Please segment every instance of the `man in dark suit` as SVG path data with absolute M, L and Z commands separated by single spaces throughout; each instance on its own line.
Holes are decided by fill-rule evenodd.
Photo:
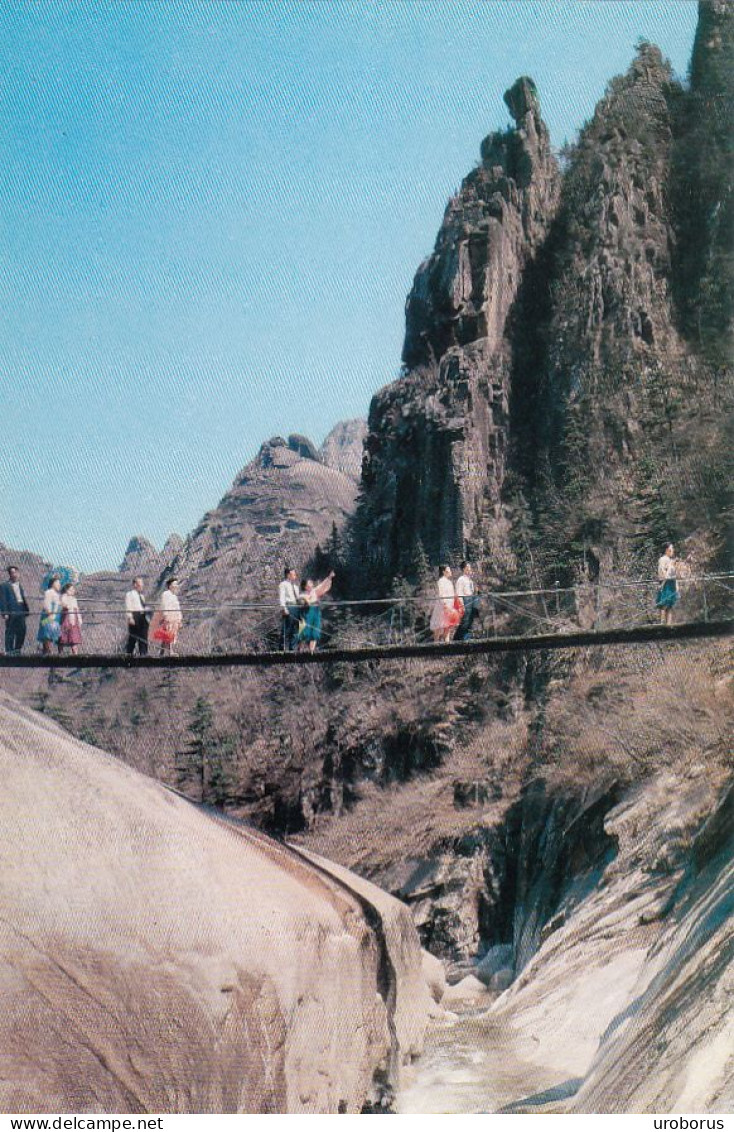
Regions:
M 25 639 L 27 618 L 29 614 L 29 607 L 20 580 L 18 566 L 8 566 L 9 580 L 0 586 L 0 612 L 5 622 L 5 654 L 10 655 L 16 655 L 20 653 Z

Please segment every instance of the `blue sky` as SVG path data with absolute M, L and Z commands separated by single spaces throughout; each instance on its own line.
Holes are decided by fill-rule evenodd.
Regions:
M 614 74 L 627 69 L 639 37 L 656 41 L 681 75 L 686 72 L 698 7 L 689 1 L 529 3 L 485 0 L 241 0 L 3 0 L 0 15 L 0 541 L 88 570 L 117 565 L 131 534 L 142 533 L 160 545 L 171 530 L 186 535 L 270 434 L 300 431 L 320 442 L 336 420 L 367 413 L 370 395 L 399 371 L 405 300 L 415 269 L 432 247 L 447 199 L 476 162 L 482 137 L 509 122 L 501 94 L 520 73 L 535 77 L 554 145 L 573 137 Z

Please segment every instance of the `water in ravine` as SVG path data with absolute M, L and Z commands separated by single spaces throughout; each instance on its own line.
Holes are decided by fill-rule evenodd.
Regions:
M 395 1103 L 396 1113 L 492 1113 L 522 1099 L 541 1092 L 556 1083 L 557 1075 L 550 1076 L 547 1070 L 520 1061 L 515 1054 L 513 1036 L 508 1027 L 489 1015 L 485 1007 L 462 1005 L 444 1016 L 430 1021 L 423 1054 L 410 1066 L 405 1068 L 403 1082 Z

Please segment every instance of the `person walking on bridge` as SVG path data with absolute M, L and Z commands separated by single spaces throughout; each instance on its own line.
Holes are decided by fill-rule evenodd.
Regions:
M 20 573 L 17 566 L 12 565 L 7 568 L 8 572 L 8 581 L 0 585 L 0 611 L 5 623 L 5 654 L 10 655 L 16 655 L 20 654 L 25 640 L 29 607 L 20 579 Z
M 430 622 L 430 626 L 435 642 L 448 643 L 452 638 L 454 632 L 462 617 L 463 606 L 456 596 L 450 565 L 442 565 L 439 569 L 439 576 L 437 586 L 437 596 L 434 601 Z M 462 609 L 457 609 L 457 599 L 459 605 Z
M 148 648 L 148 640 L 149 622 L 143 590 L 143 580 L 140 576 L 132 580 L 132 587 L 125 595 L 125 607 L 128 635 L 125 647 L 125 651 L 128 656 L 132 656 L 137 646 L 139 656 L 147 656 Z
M 314 653 L 322 635 L 320 600 L 331 588 L 334 575 L 333 570 L 324 580 L 317 584 L 311 579 L 304 580 L 300 596 L 301 610 L 303 617 L 299 631 L 298 638 L 299 643 L 305 644 L 310 652 Z
M 300 615 L 299 604 L 300 593 L 297 581 L 297 573 L 292 567 L 285 567 L 284 576 L 278 587 L 278 594 L 282 623 L 283 651 L 288 652 L 294 651 L 297 647 Z
M 463 606 L 462 617 L 455 634 L 454 641 L 471 640 L 471 629 L 476 610 L 477 599 L 473 577 L 473 568 L 470 562 L 462 562 L 460 575 L 456 582 L 455 591 Z
M 658 561 L 657 575 L 660 586 L 657 593 L 656 606 L 660 611 L 661 624 L 669 626 L 673 624 L 673 609 L 679 599 L 677 583 L 678 572 L 674 546 L 668 543 L 663 554 Z
M 53 645 L 58 644 L 61 631 L 61 620 L 62 608 L 60 595 L 61 587 L 61 582 L 58 575 L 52 575 L 48 580 L 48 587 L 45 591 L 37 638 L 42 647 L 43 653 L 47 655 L 53 651 Z
M 161 643 L 160 655 L 175 655 L 174 649 L 183 620 L 178 594 L 179 581 L 175 576 L 166 581 L 166 586 L 160 600 L 160 609 L 154 614 L 150 627 L 150 636 Z
M 70 650 L 72 655 L 77 655 L 82 641 L 81 629 L 82 625 L 82 617 L 80 612 L 74 583 L 69 582 L 63 586 L 61 593 L 61 624 L 58 645 L 59 653 L 67 646 Z

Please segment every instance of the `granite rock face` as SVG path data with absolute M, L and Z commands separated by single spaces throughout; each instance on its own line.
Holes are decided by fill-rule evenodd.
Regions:
M 389 1090 L 397 1086 L 402 1063 L 420 1052 L 430 1001 L 419 943 L 407 909 L 372 885 L 320 859 L 308 860 L 257 833 L 207 814 L 103 752 L 73 739 L 48 719 L 0 697 L 3 841 L 0 885 L 4 914 L 0 928 L 1 1049 L 0 1104 L 4 1112 L 358 1112 L 373 1094 L 375 1077 Z
M 118 569 L 127 579 L 140 575 L 146 583 L 155 582 L 160 573 L 171 564 L 183 546 L 183 541 L 177 533 L 171 533 L 160 552 L 146 537 L 138 535 L 132 537 L 129 542 L 122 561 Z
M 493 1005 L 490 1016 L 514 1034 L 517 1055 L 552 1072 L 557 1086 L 574 1084 L 566 1112 L 707 1112 L 730 1111 L 732 1058 L 730 1002 L 734 940 L 731 917 L 734 871 L 731 858 L 732 791 L 719 796 L 701 773 L 685 779 L 663 772 L 631 792 L 605 816 L 604 828 L 618 848 L 596 887 L 577 903 L 564 903 L 541 937 L 539 947 L 508 991 Z M 543 1099 L 529 1098 L 514 1110 L 535 1111 Z
M 210 632 L 215 643 L 231 632 L 239 633 L 243 626 L 254 627 L 254 614 L 241 617 L 233 611 L 217 610 L 214 606 L 248 603 L 277 605 L 277 588 L 286 565 L 292 565 L 301 575 L 318 544 L 325 545 L 335 527 L 340 528 L 352 513 L 356 504 L 357 483 L 345 474 L 322 463 L 314 445 L 306 438 L 294 436 L 288 438 L 274 437 L 262 445 L 256 457 L 240 473 L 215 510 L 208 512 L 187 540 L 167 571 L 180 577 L 182 605 L 189 607 L 188 629 L 195 635 L 195 624 L 191 618 L 200 610 L 198 625 L 204 635 L 199 643 L 208 648 Z M 278 623 L 275 611 L 270 621 Z
M 658 48 L 643 42 L 626 75 L 613 78 L 580 139 L 564 153 L 562 173 L 554 160 L 532 79 L 520 78 L 505 97 L 517 126 L 482 143 L 481 161 L 449 204 L 432 256 L 419 268 L 407 302 L 403 376 L 374 397 L 370 411 L 357 539 L 359 560 L 371 562 L 383 589 L 397 573 L 416 578 L 421 560 L 434 566 L 465 556 L 479 561 L 484 579 L 540 584 L 548 578 L 572 582 L 587 573 L 641 576 L 668 540 L 688 540 L 687 551 L 715 568 L 725 568 L 727 492 L 727 425 L 734 409 L 731 351 L 734 210 L 731 130 L 734 18 L 730 4 L 702 4 L 688 91 L 678 85 Z
M 363 417 L 339 422 L 328 434 L 319 450 L 320 459 L 325 464 L 347 475 L 358 482 L 361 476 L 364 440 L 367 434 L 367 422 Z
M 412 1081 L 398 1099 L 399 1111 L 631 1113 L 724 1113 L 731 1110 L 733 1077 L 731 1000 L 734 941 L 731 912 L 734 889 L 732 842 L 734 796 L 718 774 L 710 781 L 702 764 L 682 775 L 665 769 L 625 791 L 615 804 L 602 800 L 601 823 L 583 832 L 585 810 L 572 817 L 567 800 L 546 808 L 544 823 L 535 797 L 528 807 L 524 823 L 531 834 L 516 854 L 519 871 L 536 878 L 529 888 L 518 875 L 514 943 L 493 946 L 474 969 L 481 983 L 463 967 L 449 977 L 465 976 L 442 999 L 448 1005 L 471 992 L 475 1007 L 470 1018 L 447 1014 L 427 1036 L 425 1056 L 419 1061 Z M 522 926 L 537 921 L 536 902 L 556 905 L 531 947 Z M 613 851 L 588 870 L 593 840 L 599 850 L 613 844 Z M 500 994 L 480 1014 L 483 982 Z
M 531 499 L 541 515 L 548 556 L 572 566 L 587 546 L 607 569 L 630 569 L 635 556 L 647 559 L 666 539 L 695 530 L 696 508 L 683 490 L 701 442 L 715 423 L 714 407 L 706 401 L 707 375 L 679 332 L 673 296 L 674 256 L 677 238 L 670 198 L 676 109 L 681 93 L 657 47 L 643 44 L 626 75 L 613 79 L 573 152 L 565 173 L 559 211 L 534 279 L 529 278 L 524 315 L 530 330 L 519 347 L 512 391 L 512 437 L 517 466 L 524 474 Z
M 533 82 L 523 77 L 504 96 L 516 125 L 505 133 L 493 133 L 481 144 L 481 164 L 465 179 L 457 195 L 449 202 L 432 256 L 419 267 L 407 304 L 403 361 L 406 375 L 374 396 L 370 410 L 363 471 L 363 553 L 388 575 L 410 571 L 419 545 L 433 562 L 465 552 L 475 557 L 504 542 L 500 497 L 506 467 L 512 351 L 510 317 L 526 267 L 545 238 L 558 202 L 560 178 Z
M 713 114 L 702 111 L 700 90 L 732 59 L 731 12 L 726 19 L 704 3 L 692 68 L 692 89 L 685 93 L 675 82 L 657 47 L 643 43 L 627 74 L 613 79 L 574 151 L 565 174 L 560 209 L 545 252 L 543 272 L 528 308 L 534 332 L 526 339 L 514 385 L 513 439 L 536 508 L 543 517 L 550 553 L 573 568 L 587 546 L 607 572 L 639 574 L 667 541 L 687 539 L 690 552 L 706 545 L 710 564 L 724 561 L 726 499 L 726 433 L 732 415 L 732 359 L 721 365 L 721 339 L 705 333 L 707 321 L 715 321 L 725 337 L 726 303 L 694 275 L 693 262 L 703 247 L 709 272 L 724 236 L 718 220 L 731 211 L 731 141 L 724 147 Z M 732 299 L 731 239 L 727 263 L 719 254 L 717 286 Z M 537 297 L 541 283 L 548 286 L 545 303 Z
M 681 320 L 690 338 L 703 346 L 722 366 L 730 366 L 734 350 L 734 289 L 732 285 L 734 262 L 734 147 L 731 126 L 734 112 L 734 9 L 728 0 L 710 0 L 699 5 L 699 18 L 690 67 L 690 86 L 676 141 L 675 200 L 679 241 L 676 250 L 677 294 Z
M 734 990 L 734 933 L 732 929 L 732 908 L 734 901 L 734 864 L 731 850 L 732 795 L 712 816 L 709 825 L 721 820 L 723 835 L 717 854 L 704 862 L 693 861 L 682 878 L 665 928 L 648 954 L 632 992 L 630 1004 L 616 1016 L 603 1035 L 584 1082 L 568 1110 L 576 1112 L 731 1112 L 734 1105 L 734 1020 L 730 1009 Z
M 40 585 L 41 576 L 45 574 L 52 564 L 34 553 L 23 550 L 15 550 L 0 542 L 0 580 L 4 583 L 7 579 L 7 568 L 13 565 L 17 566 L 20 572 L 22 584 L 28 598 L 35 597 L 38 590 L 37 581 Z

